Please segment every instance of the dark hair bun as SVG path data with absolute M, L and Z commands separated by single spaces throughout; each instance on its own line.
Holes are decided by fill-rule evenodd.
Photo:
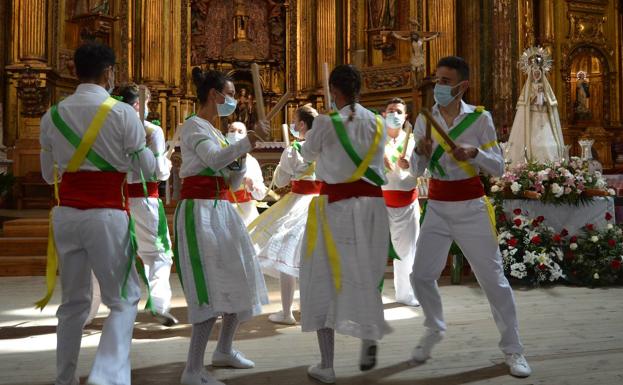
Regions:
M 199 86 L 203 81 L 204 77 L 204 74 L 201 68 L 199 67 L 193 67 L 192 72 L 192 79 L 195 86 Z
M 201 105 L 202 104 L 206 103 L 210 89 L 216 89 L 217 91 L 222 92 L 226 82 L 231 81 L 231 79 L 220 71 L 214 70 L 208 70 L 204 71 L 199 67 L 193 67 L 192 72 L 192 76 L 193 82 L 196 88 L 197 97 Z

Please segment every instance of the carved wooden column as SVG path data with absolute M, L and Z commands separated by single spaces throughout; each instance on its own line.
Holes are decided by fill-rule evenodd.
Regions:
M 458 28 L 461 32 L 457 37 L 457 43 L 458 49 L 457 54 L 465 59 L 471 68 L 470 87 L 464 99 L 469 103 L 474 104 L 481 104 L 481 91 L 480 62 L 482 45 L 481 32 L 481 7 L 479 2 L 471 0 L 457 0 L 457 10 Z
M 428 2 L 427 12 L 428 16 L 428 24 L 425 28 L 430 31 L 437 31 L 443 33 L 439 37 L 429 42 L 426 49 L 428 58 L 428 67 L 433 71 L 440 58 L 451 55 L 457 55 L 455 42 L 456 30 L 456 0 L 432 0 Z
M 336 52 L 336 47 L 338 43 L 336 37 L 336 2 L 332 0 L 316 0 L 316 47 L 317 52 L 316 59 L 316 72 L 318 76 L 316 80 L 316 87 L 321 87 L 321 70 L 324 62 L 328 62 L 329 72 L 336 64 L 337 59 Z
M 514 115 L 512 77 L 512 69 L 514 68 L 513 57 L 511 49 L 512 43 L 512 26 L 513 20 L 511 12 L 511 0 L 494 0 L 493 5 L 493 54 L 493 87 L 492 112 L 495 125 L 499 129 L 512 126 Z
M 316 61 L 316 54 L 315 29 L 314 31 L 316 17 L 314 4 L 316 0 L 299 0 L 297 3 L 297 23 L 298 27 L 297 40 L 297 89 L 302 90 L 311 90 L 316 88 L 316 76 L 317 72 Z

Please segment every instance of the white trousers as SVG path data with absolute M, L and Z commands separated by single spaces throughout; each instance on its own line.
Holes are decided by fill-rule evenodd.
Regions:
M 443 315 L 441 298 L 438 290 L 437 281 L 446 263 L 449 250 L 453 239 L 458 244 L 468 261 L 489 301 L 494 320 L 501 335 L 499 346 L 504 353 L 523 353 L 523 348 L 519 336 L 515 302 L 512 290 L 503 272 L 502 259 L 496 237 L 494 236 L 486 205 L 483 198 L 454 202 L 429 201 L 417 244 L 415 260 L 411 277 L 417 298 L 421 305 L 425 316 L 424 326 L 437 330 L 447 330 Z
M 158 216 L 159 202 L 158 198 L 129 198 L 130 212 L 135 221 L 135 225 L 138 247 L 138 253 L 144 264 L 145 272 L 149 282 L 152 300 L 156 312 L 161 313 L 167 312 L 170 308 L 172 293 L 169 279 L 172 265 L 172 245 L 168 229 L 166 233 L 166 242 L 169 246 L 169 250 L 165 251 L 164 245 L 157 243 L 158 236 L 159 214 Z
M 157 313 L 166 313 L 170 308 L 172 293 L 169 279 L 172 265 L 172 252 L 164 249 L 162 245 L 157 244 L 159 218 L 158 211 L 159 202 L 157 198 L 129 198 L 130 212 L 135 221 L 135 228 L 139 255 L 144 264 L 145 272 L 149 282 L 151 293 L 152 303 Z M 90 311 L 86 324 L 90 323 L 97 314 L 101 302 L 99 285 L 96 279 L 93 279 L 93 297 Z M 170 248 L 173 247 L 167 227 L 166 239 Z
M 100 284 L 102 300 L 110 309 L 110 314 L 105 322 L 88 383 L 95 383 L 99 385 L 130 385 L 130 350 L 133 326 L 137 311 L 137 306 L 140 296 L 137 273 L 133 265 L 129 275 L 126 288 L 126 299 L 122 298 L 121 291 L 125 274 L 127 270 L 131 253 L 128 228 L 128 217 L 125 211 L 109 209 L 98 209 L 82 210 L 66 207 L 56 207 L 53 213 L 54 236 L 59 259 L 60 280 L 62 292 L 62 302 L 57 312 L 58 321 L 57 334 L 57 376 L 55 385 L 74 385 L 83 327 L 91 306 L 92 285 L 91 272 L 92 270 Z
M 387 207 L 392 244 L 400 260 L 393 260 L 394 276 L 395 298 L 397 302 L 409 304 L 415 302 L 415 297 L 410 279 L 410 275 L 412 271 L 415 255 L 416 243 L 419 231 L 419 223 L 420 213 L 418 200 L 417 200 L 410 205 L 397 208 Z

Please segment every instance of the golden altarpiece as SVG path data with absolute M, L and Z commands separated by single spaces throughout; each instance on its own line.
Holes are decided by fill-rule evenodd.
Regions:
M 169 138 L 184 117 L 195 111 L 193 92 L 189 74 L 193 65 L 225 71 L 235 80 L 239 103 L 234 118 L 253 125 L 255 117 L 254 94 L 250 63 L 259 64 L 265 108 L 270 109 L 286 91 L 292 95 L 284 110 L 272 120 L 273 141 L 281 142 L 281 124 L 289 122 L 297 105 L 310 101 L 323 111 L 322 66 L 326 61 L 330 68 L 339 63 L 354 63 L 363 70 L 363 105 L 381 110 L 388 97 L 400 96 L 417 108 L 426 101 L 426 91 L 415 86 L 425 84 L 440 56 L 455 54 L 465 57 L 473 68 L 467 100 L 491 110 L 502 140 L 512 124 L 518 94 L 525 79 L 516 64 L 521 52 L 532 45 L 542 45 L 550 51 L 555 62 L 550 81 L 557 96 L 566 143 L 573 145 L 572 152 L 578 154 L 577 139 L 588 135 L 596 140 L 595 148 L 606 169 L 623 169 L 622 93 L 623 3 L 617 0 L 194 0 L 9 0 L 0 2 L 0 68 L 0 147 L 11 162 L 14 175 L 18 178 L 17 197 L 24 203 L 28 198 L 27 186 L 40 184 L 38 135 L 40 117 L 51 106 L 73 91 L 77 83 L 73 73 L 72 53 L 83 41 L 98 40 L 113 46 L 117 55 L 116 81 L 132 81 L 148 84 L 152 94 L 150 118 L 159 119 Z M 281 152 L 279 147 L 256 154 L 261 161 L 269 162 Z M 414 71 L 413 62 L 421 63 L 421 71 Z M 45 199 L 29 201 L 45 205 Z

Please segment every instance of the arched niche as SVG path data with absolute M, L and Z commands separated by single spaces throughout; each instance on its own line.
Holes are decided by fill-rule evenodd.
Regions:
M 610 104 L 611 88 L 610 84 L 611 66 L 606 56 L 600 47 L 589 45 L 580 45 L 573 48 L 569 53 L 561 69 L 564 82 L 566 117 L 568 124 L 578 127 L 601 127 L 610 125 Z

